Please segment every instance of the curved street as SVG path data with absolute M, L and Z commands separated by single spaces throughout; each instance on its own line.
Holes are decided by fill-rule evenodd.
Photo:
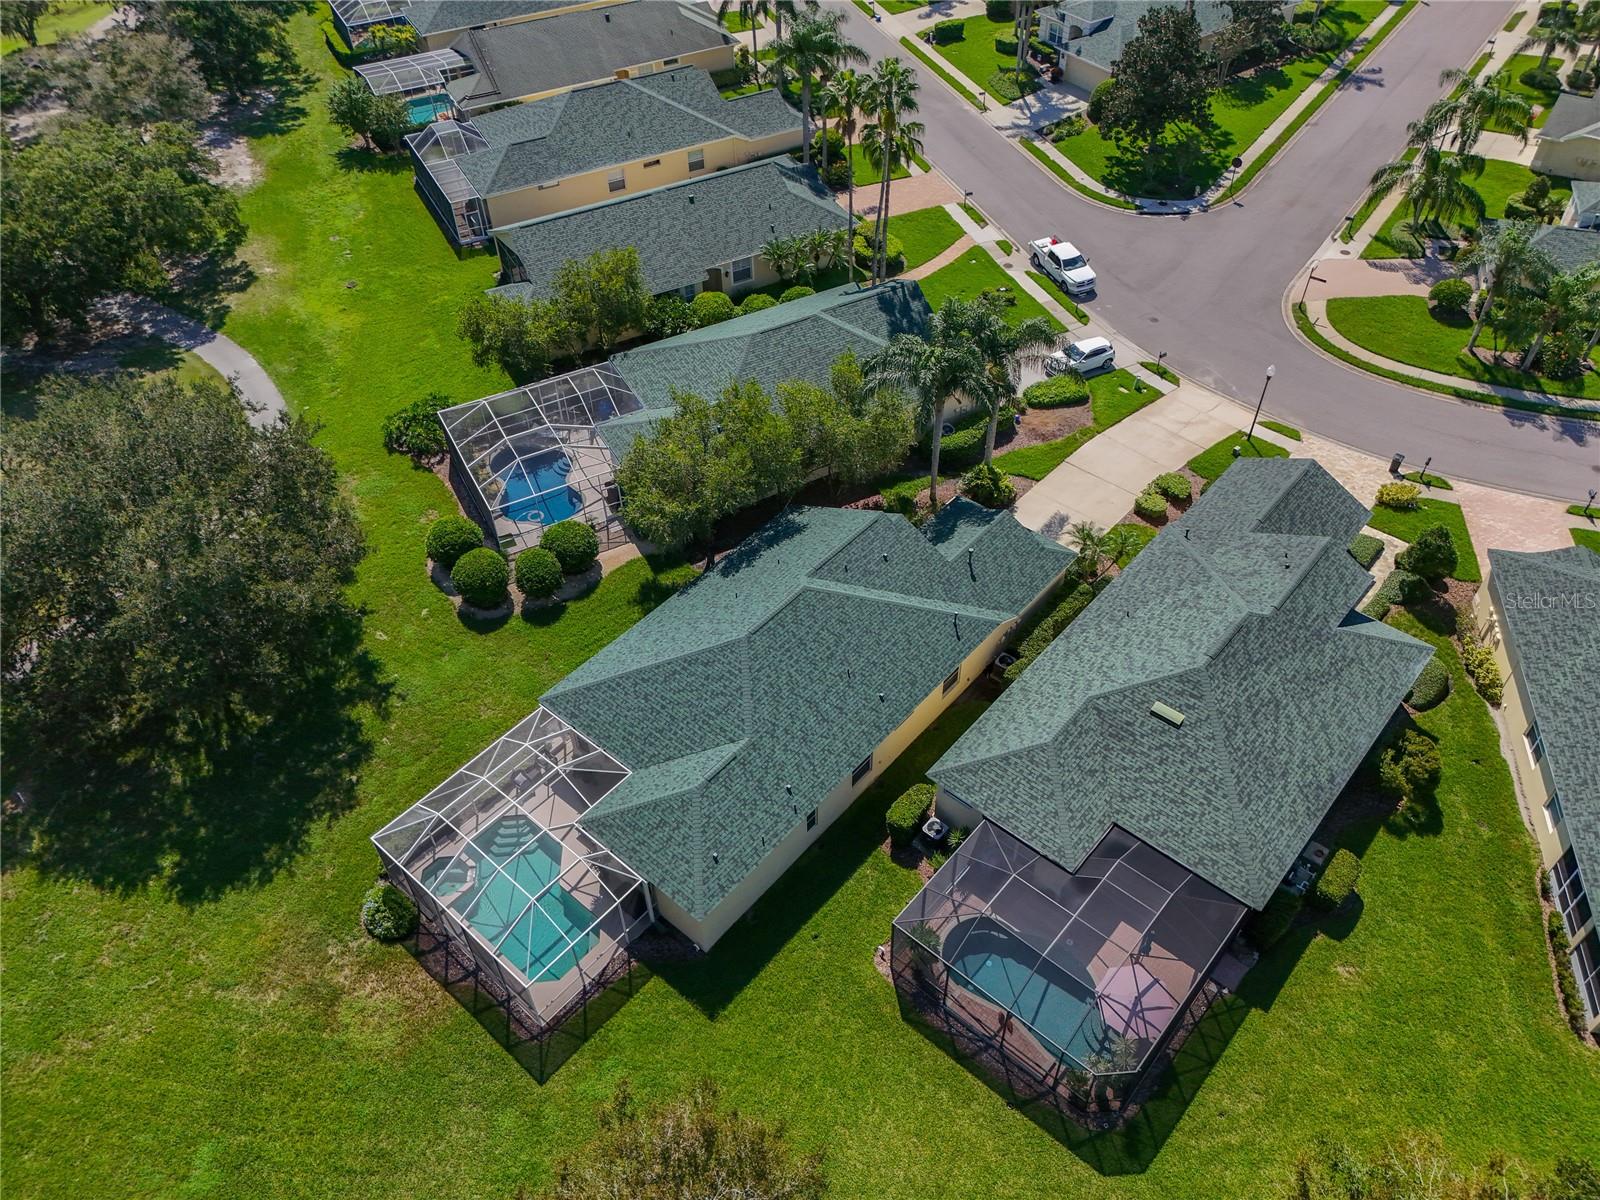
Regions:
M 1359 200 L 1366 178 L 1401 147 L 1405 126 L 1439 95 L 1439 71 L 1469 63 L 1508 16 L 1507 4 L 1465 0 L 1420 5 L 1234 203 L 1190 217 L 1136 215 L 1095 204 L 1062 187 L 929 72 L 920 71 L 925 154 L 1016 240 L 1054 234 L 1077 242 L 1093 259 L 1101 290 L 1086 307 L 1153 355 L 1164 350 L 1176 371 L 1253 406 L 1269 363 L 1278 367 L 1267 399 L 1266 412 L 1336 441 L 1384 457 L 1398 451 L 1448 477 L 1570 500 L 1600 485 L 1600 425 L 1470 404 L 1393 385 L 1325 358 L 1299 340 L 1284 321 L 1283 296 L 1290 282 Z M 886 31 L 846 4 L 849 35 L 876 58 L 892 54 L 919 68 Z

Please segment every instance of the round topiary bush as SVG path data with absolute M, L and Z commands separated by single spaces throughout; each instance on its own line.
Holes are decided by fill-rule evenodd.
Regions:
M 1524 71 L 1519 77 L 1519 82 L 1529 89 L 1539 91 L 1558 92 L 1562 89 L 1558 71 L 1553 67 L 1547 65 L 1543 67 L 1535 66 Z
M 1154 490 L 1167 499 L 1176 503 L 1188 502 L 1192 496 L 1192 484 L 1188 477 L 1179 472 L 1167 472 L 1158 476 L 1147 490 Z
M 369 935 L 381 941 L 393 941 L 403 939 L 415 931 L 418 921 L 418 908 L 408 895 L 388 882 L 380 880 L 364 895 L 360 910 L 361 925 Z
M 1136 497 L 1133 508 L 1135 515 L 1148 522 L 1161 523 L 1165 521 L 1167 516 L 1167 500 L 1159 492 L 1145 491 Z
M 493 609 L 505 600 L 510 571 L 506 559 L 499 551 L 481 546 L 461 556 L 451 571 L 452 582 L 465 601 L 477 609 Z
M 885 249 L 886 267 L 889 272 L 893 273 L 903 269 L 905 265 L 905 256 L 903 244 L 897 236 L 891 233 L 886 238 Z M 858 231 L 853 240 L 853 251 L 859 267 L 870 267 L 874 255 L 870 241 L 870 226 L 868 226 L 869 234 L 864 234 Z
M 1097 125 L 1101 122 L 1107 99 L 1115 85 L 1114 79 L 1109 78 L 1096 85 L 1092 92 L 1086 108 L 1086 114 L 1089 120 Z
M 462 556 L 471 550 L 483 547 L 484 541 L 482 531 L 476 523 L 462 516 L 452 514 L 438 518 L 430 528 L 426 543 L 427 556 L 445 570 L 451 570 Z
M 1089 388 L 1085 380 L 1074 372 L 1068 371 L 1029 385 L 1023 392 L 1023 399 L 1029 407 L 1043 409 L 1064 407 L 1086 402 L 1090 395 Z
M 1464 313 L 1473 296 L 1473 287 L 1467 280 L 1456 278 L 1442 279 L 1431 287 L 1428 294 L 1429 305 L 1443 313 Z
M 564 520 L 548 527 L 543 531 L 539 545 L 553 554 L 560 564 L 562 570 L 570 575 L 586 571 L 594 562 L 599 552 L 598 534 L 588 525 L 576 520 Z
M 976 503 L 992 509 L 1008 508 L 1016 499 L 1016 488 L 1008 475 L 991 463 L 975 466 L 963 475 L 960 482 L 960 491 Z
M 1405 699 L 1407 704 L 1418 711 L 1430 709 L 1438 704 L 1449 694 L 1451 683 L 1450 672 L 1436 655 L 1425 666 Z
M 778 304 L 778 300 L 769 294 L 758 292 L 746 297 L 739 306 L 739 312 L 743 315 L 774 307 Z
M 521 552 L 516 558 L 516 581 L 518 589 L 527 597 L 537 599 L 546 598 L 554 594 L 564 581 L 561 564 L 554 553 L 542 547 L 534 547 Z
M 794 285 L 782 292 L 779 298 L 779 303 L 785 303 L 816 294 L 815 289 L 804 285 Z
M 1579 92 L 1590 92 L 1594 90 L 1596 80 L 1593 72 L 1585 68 L 1575 67 L 1567 74 L 1566 81 L 1569 89 Z
M 734 317 L 737 311 L 732 299 L 722 292 L 701 292 L 695 296 L 688 306 L 697 328 L 701 328 L 725 321 Z

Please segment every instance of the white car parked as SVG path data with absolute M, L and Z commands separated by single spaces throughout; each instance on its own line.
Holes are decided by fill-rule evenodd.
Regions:
M 1105 369 L 1115 368 L 1113 345 L 1104 337 L 1091 337 L 1069 344 L 1065 349 L 1056 351 L 1046 360 L 1045 369 L 1047 375 L 1052 376 L 1071 371 L 1083 376 Z
M 1071 295 L 1077 296 L 1093 292 L 1096 286 L 1096 276 L 1088 261 L 1072 243 L 1061 241 L 1052 236 L 1030 243 L 1030 259 L 1035 267 L 1057 282 Z

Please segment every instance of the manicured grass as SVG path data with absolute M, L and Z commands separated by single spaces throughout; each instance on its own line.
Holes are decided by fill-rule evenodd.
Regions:
M 980 229 L 986 227 L 989 223 L 987 218 L 972 202 L 963 200 L 959 203 L 962 210 Z
M 161 341 L 153 341 L 119 356 L 120 365 L 131 370 L 156 374 L 173 374 L 179 382 L 187 384 L 204 381 L 221 383 L 226 381 L 223 375 L 193 352 L 180 350 Z
M 1007 317 L 1014 324 L 1031 317 L 1045 317 L 1058 331 L 1066 328 L 1030 295 L 1023 291 L 984 248 L 974 247 L 959 258 L 920 280 L 920 286 L 929 304 L 936 310 L 945 298 L 954 296 L 969 300 L 995 288 L 1005 288 L 1015 302 L 1007 311 Z
M 927 6 L 933 0 L 879 0 L 880 6 L 892 14 L 900 14 L 916 10 Z
M 1166 367 L 1163 363 L 1148 360 L 1140 362 L 1140 366 L 1168 382 L 1176 385 L 1180 383 L 1180 379 L 1171 369 Z
M 889 220 L 889 233 L 900 239 L 905 252 L 907 269 L 914 268 L 932 260 L 956 243 L 964 234 L 959 224 L 940 205 L 901 214 L 891 214 Z
M 1262 426 L 1294 441 L 1302 441 L 1301 431 L 1284 423 L 1269 419 L 1262 419 L 1260 423 Z
M 956 78 L 923 49 L 922 45 L 911 38 L 902 36 L 899 40 L 901 47 L 912 55 L 972 105 L 981 111 L 985 110 L 985 104 L 968 88 Z
M 1415 483 L 1427 489 L 1436 490 L 1454 490 L 1448 479 L 1419 470 L 1403 473 L 1402 478 L 1407 481 Z
M 1044 478 L 1086 442 L 1160 397 L 1161 393 L 1154 388 L 1142 383 L 1124 369 L 1119 369 L 1090 378 L 1089 384 L 1092 421 L 1063 438 L 995 455 L 994 464 L 1009 474 L 1037 481 Z
M 336 156 L 347 140 L 324 123 L 328 60 L 314 20 L 296 17 L 292 37 L 319 82 L 288 129 L 253 141 L 265 180 L 242 198 L 256 283 L 235 302 L 225 329 L 261 359 L 297 410 L 316 416 L 372 543 L 352 593 L 367 609 L 367 645 L 396 686 L 388 713 L 369 720 L 375 751 L 362 769 L 359 806 L 319 826 L 253 883 L 182 904 L 156 886 L 118 891 L 43 875 L 12 853 L 0 885 L 6 913 L 6 1028 L 0 1063 L 8 1110 L 0 1144 L 7 1190 L 21 1196 L 506 1196 L 549 1189 L 555 1160 L 594 1133 L 594 1109 L 626 1075 L 640 1099 L 655 1102 L 707 1074 L 742 1111 L 785 1121 L 798 1148 L 824 1153 L 834 1195 L 875 1197 L 1092 1195 L 1109 1200 L 1258 1195 L 1288 1188 L 1296 1153 L 1330 1128 L 1371 1152 L 1399 1128 L 1436 1130 L 1452 1158 L 1480 1163 L 1495 1149 L 1545 1165 L 1574 1148 L 1572 1131 L 1600 1127 L 1600 1057 L 1579 1047 L 1556 1014 L 1531 886 L 1534 866 L 1488 715 L 1459 672 L 1452 698 L 1417 720 L 1445 742 L 1439 827 L 1420 833 L 1367 826 L 1346 835 L 1364 854 L 1359 919 L 1286 938 L 1192 1036 L 1173 1078 L 1124 1134 L 1096 1135 L 1035 1125 L 903 1020 L 872 955 L 922 880 L 878 851 L 888 798 L 916 779 L 980 709 L 962 705 L 916 742 L 707 958 L 639 975 L 637 991 L 544 1083 L 400 948 L 372 944 L 357 932 L 356 905 L 378 866 L 367 836 L 533 708 L 548 686 L 627 627 L 684 576 L 635 561 L 541 622 L 470 632 L 423 576 L 420 545 L 427 520 L 453 503 L 438 477 L 382 452 L 377 428 L 386 412 L 435 387 L 461 400 L 507 387 L 504 376 L 475 368 L 452 331 L 458 306 L 492 282 L 492 258 L 457 260 L 415 196 L 408 171 Z M 890 1153 L 887 1148 L 926 1145 L 932 1119 L 960 1123 L 960 1153 Z M 400 1127 L 427 1133 L 425 1150 L 398 1141 Z M 279 797 L 243 794 L 241 806 L 271 806 Z M 231 852 L 239 832 L 229 824 L 214 835 Z
M 1451 502 L 1425 497 L 1419 500 L 1419 508 L 1412 510 L 1395 510 L 1375 505 L 1368 525 L 1410 544 L 1426 529 L 1441 524 L 1448 530 L 1457 551 L 1458 564 L 1451 577 L 1466 582 L 1480 582 L 1482 575 L 1461 507 Z
M 1127 523 L 1113 526 L 1113 530 L 1123 530 L 1134 540 L 1133 548 L 1117 558 L 1118 567 L 1126 567 L 1149 542 L 1155 538 L 1160 531 L 1152 526 L 1136 523 Z
M 1558 380 L 1518 371 L 1513 365 L 1495 366 L 1463 353 L 1471 328 L 1471 319 L 1464 316 L 1441 316 L 1420 296 L 1330 298 L 1327 305 L 1328 321 L 1339 333 L 1354 344 L 1389 359 L 1441 373 L 1510 388 L 1600 400 L 1600 375 L 1588 370 L 1577 380 Z M 1492 345 L 1492 331 L 1486 331 L 1479 343 Z
M 1075 301 L 1051 278 L 1035 270 L 1029 269 L 1025 271 L 1026 276 L 1047 292 L 1080 323 L 1088 323 L 1088 313 Z
M 1367 222 L 1382 200 L 1368 193 L 1363 193 L 1362 202 L 1346 222 L 1339 235 L 1341 241 L 1345 243 L 1351 242 Z M 1411 161 L 1417 152 L 1416 147 L 1406 148 L 1401 157 L 1403 161 Z M 1369 254 L 1363 253 L 1362 258 L 1386 257 L 1380 253 Z M 1380 227 L 1379 234 L 1390 224 L 1387 220 L 1384 227 Z
M 860 188 L 879 183 L 882 178 L 881 163 L 869 157 L 861 144 L 857 143 L 848 148 L 855 187 Z M 910 172 L 904 165 L 896 163 L 890 178 L 896 180 L 909 177 Z
M 1600 530 L 1580 528 L 1571 528 L 1570 533 L 1575 545 L 1582 546 L 1600 554 Z
M 1583 504 L 1574 504 L 1569 506 L 1566 511 L 1570 515 L 1583 517 L 1590 520 L 1600 519 L 1600 500 L 1595 505 L 1590 507 Z
M 765 26 L 765 21 L 758 15 L 752 20 L 748 20 L 741 15 L 736 4 L 730 6 L 722 20 L 725 28 L 731 34 L 748 33 L 752 28 L 759 30 Z
M 1526 14 L 1522 11 L 1514 12 L 1501 29 L 1505 32 L 1510 32 L 1516 29 L 1523 19 Z
M 1121 196 L 1115 196 L 1087 186 L 1065 169 L 1033 140 L 1028 138 L 1021 138 L 1015 143 L 1041 164 L 1063 184 L 1081 195 L 1112 207 L 1132 210 L 1139 206 Z
M 996 36 L 1014 37 L 1015 27 L 1011 20 L 992 21 L 983 12 L 965 19 L 963 24 L 964 36 L 949 42 L 933 45 L 932 49 L 974 83 L 980 86 L 999 103 L 1006 104 L 1018 99 L 1020 94 L 1029 94 L 1040 86 L 1031 67 L 1025 70 L 1020 90 L 1015 79 L 1016 55 L 997 53 L 994 43 Z M 1006 76 L 1007 82 L 1003 83 L 996 78 L 997 74 Z
M 1524 191 L 1536 174 L 1520 164 L 1489 158 L 1483 174 L 1468 182 L 1484 201 L 1487 218 L 1504 218 L 1507 202 Z M 1409 206 L 1402 201 L 1387 218 L 1360 255 L 1364 259 L 1381 259 L 1422 256 L 1423 250 L 1410 228 L 1411 216 Z M 1550 176 L 1552 204 L 1559 202 L 1563 207 L 1571 195 L 1571 180 L 1562 177 Z M 1448 228 L 1436 227 L 1436 234 L 1463 238 L 1473 227 L 1470 222 L 1463 225 L 1452 225 Z
M 86 0 L 58 0 L 57 7 L 39 20 L 37 28 L 38 41 L 41 46 L 52 44 L 62 38 L 80 34 L 113 10 L 113 4 Z M 8 54 L 26 47 L 27 43 L 20 37 L 7 35 L 0 38 L 0 54 Z
M 1187 467 L 1209 482 L 1219 478 L 1235 461 L 1233 450 L 1237 447 L 1240 451 L 1239 458 L 1266 458 L 1289 457 L 1289 451 L 1265 439 L 1251 439 L 1246 436 L 1246 431 L 1240 430 L 1222 439 L 1189 461 Z
M 1538 66 L 1541 57 L 1539 53 L 1529 54 L 1516 54 L 1505 64 L 1497 74 L 1505 78 L 1508 89 L 1542 109 L 1534 114 L 1531 127 L 1536 129 L 1542 127 L 1547 119 L 1551 108 L 1559 97 L 1561 91 L 1530 87 L 1521 81 L 1520 76 L 1527 70 Z M 1559 56 L 1553 56 L 1548 63 L 1560 75 L 1564 66 L 1564 60 Z M 1499 132 L 1510 132 L 1509 128 L 1500 123 L 1491 121 L 1485 128 Z

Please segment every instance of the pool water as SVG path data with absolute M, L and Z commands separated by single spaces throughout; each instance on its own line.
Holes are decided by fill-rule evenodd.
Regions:
M 572 466 L 566 455 L 557 450 L 516 463 L 505 478 L 502 500 L 507 519 L 520 522 L 536 521 L 549 525 L 574 516 L 582 507 L 581 494 L 566 482 Z
M 1043 961 L 1035 972 L 1026 964 L 1038 957 L 1003 929 L 984 921 L 963 940 L 954 967 L 985 999 L 1010 1012 L 1068 1056 L 1081 1062 L 1097 1049 L 1104 1029 L 1092 994 L 1054 964 Z
M 474 884 L 450 901 L 450 908 L 467 922 L 531 981 L 557 979 L 570 971 L 599 938 L 593 932 L 578 936 L 594 920 L 586 907 L 558 885 L 529 908 L 528 901 L 560 875 L 562 847 L 556 836 L 543 831 L 527 817 L 513 815 L 500 818 L 474 836 L 463 853 L 477 860 Z M 465 871 L 457 856 L 452 865 L 441 867 L 428 887 L 437 895 L 460 886 Z M 570 948 L 567 939 L 576 937 Z
M 416 125 L 431 123 L 440 113 L 451 111 L 452 106 L 449 97 L 437 95 L 406 96 L 405 102 L 411 122 Z

